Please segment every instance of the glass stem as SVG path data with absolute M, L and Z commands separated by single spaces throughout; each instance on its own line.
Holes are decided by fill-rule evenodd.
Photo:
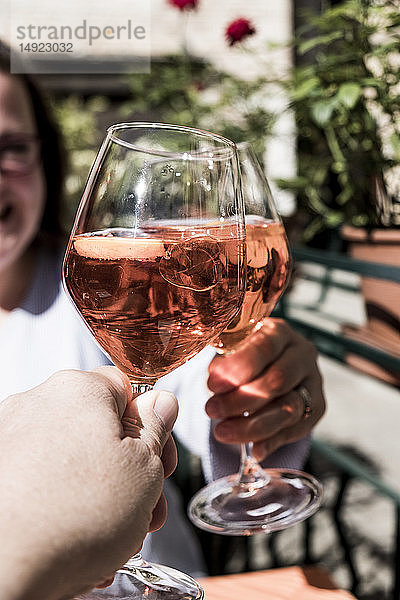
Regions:
M 238 481 L 239 485 L 247 485 L 252 484 L 265 485 L 268 481 L 268 477 L 263 470 L 252 454 L 253 443 L 251 442 L 246 444 L 245 443 L 241 444 L 241 456 L 239 474 L 239 479 Z
M 146 566 L 146 563 L 142 557 L 140 552 L 138 552 L 127 561 L 124 566 L 122 570 L 124 569 L 132 573 L 137 573 L 137 569 Z M 130 380 L 133 393 L 133 399 L 140 395 L 144 393 L 153 389 L 153 384 L 139 383 Z M 140 426 L 138 423 L 138 427 Z

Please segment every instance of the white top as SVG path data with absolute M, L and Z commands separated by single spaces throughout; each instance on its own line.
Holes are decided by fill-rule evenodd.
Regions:
M 62 369 L 79 369 L 88 370 L 110 362 L 97 345 L 62 288 L 60 281 L 60 257 L 42 251 L 30 291 L 20 307 L 14 310 L 0 329 L 0 401 L 12 394 L 29 389 L 39 384 L 56 371 Z M 212 435 L 211 422 L 204 410 L 205 403 L 210 394 L 206 386 L 208 364 L 214 355 L 214 350 L 208 347 L 187 363 L 159 381 L 156 386 L 173 391 L 179 400 L 180 410 L 174 433 L 189 450 L 201 457 L 204 473 L 208 480 L 237 470 L 239 453 L 238 448 L 218 443 Z M 180 503 L 179 493 L 171 481 L 167 481 L 168 517 L 166 525 L 158 532 L 147 536 L 143 549 L 144 558 L 180 569 L 196 577 L 206 573 L 197 541 L 190 529 Z M 296 468 L 302 467 L 308 448 L 308 440 L 304 439 L 284 447 L 269 457 L 266 465 Z

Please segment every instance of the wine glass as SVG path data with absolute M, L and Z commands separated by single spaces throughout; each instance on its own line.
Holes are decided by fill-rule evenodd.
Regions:
M 244 294 L 245 268 L 245 239 L 244 214 L 236 146 L 224 137 L 186 127 L 153 123 L 124 123 L 110 127 L 90 173 L 72 230 L 63 265 L 64 285 L 78 311 L 101 347 L 118 367 L 128 375 L 135 395 L 151 389 L 156 380 L 188 360 L 216 338 L 239 310 Z M 145 598 L 171 600 L 202 598 L 202 589 L 191 577 L 172 569 L 146 562 L 137 554 L 118 573 L 116 583 L 104 590 L 95 590 L 83 597 L 91 599 L 120 597 L 116 587 L 129 588 L 129 598 Z
M 199 528 L 228 535 L 248 535 L 260 532 L 270 532 L 283 529 L 305 519 L 316 511 L 321 501 L 322 487 L 314 477 L 300 471 L 285 469 L 262 469 L 252 455 L 252 444 L 241 444 L 241 461 L 239 473 L 214 481 L 197 492 L 189 504 L 188 515 Z M 290 272 L 291 262 L 289 248 L 284 227 L 276 209 L 265 174 L 249 143 L 242 143 L 238 145 L 246 219 L 247 269 L 245 297 L 240 311 L 223 332 L 215 343 L 217 351 L 222 354 L 229 354 L 245 343 L 250 334 L 261 327 L 286 287 Z

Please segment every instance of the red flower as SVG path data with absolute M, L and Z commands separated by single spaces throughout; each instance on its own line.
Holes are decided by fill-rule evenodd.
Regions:
M 252 24 L 248 19 L 244 18 L 239 18 L 228 25 L 226 29 L 225 34 L 230 46 L 231 46 L 256 33 L 256 30 Z
M 176 7 L 177 8 L 182 11 L 186 9 L 192 10 L 191 9 L 196 9 L 198 2 L 198 0 L 168 0 L 171 5 Z

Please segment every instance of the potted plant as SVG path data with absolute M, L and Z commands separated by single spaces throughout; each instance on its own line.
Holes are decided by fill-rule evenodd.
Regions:
M 332 240 L 331 232 L 339 232 L 348 243 L 354 256 L 361 259 L 400 265 L 400 14 L 398 2 L 386 0 L 347 0 L 314 16 L 308 15 L 306 24 L 298 30 L 295 45 L 300 61 L 293 71 L 287 87 L 298 126 L 298 176 L 290 181 L 281 181 L 279 185 L 296 191 L 300 210 L 306 217 L 304 240 L 312 245 L 323 238 Z M 375 345 L 382 345 L 389 351 L 400 353 L 400 284 L 367 279 L 361 283 L 366 296 L 367 329 L 349 332 Z

